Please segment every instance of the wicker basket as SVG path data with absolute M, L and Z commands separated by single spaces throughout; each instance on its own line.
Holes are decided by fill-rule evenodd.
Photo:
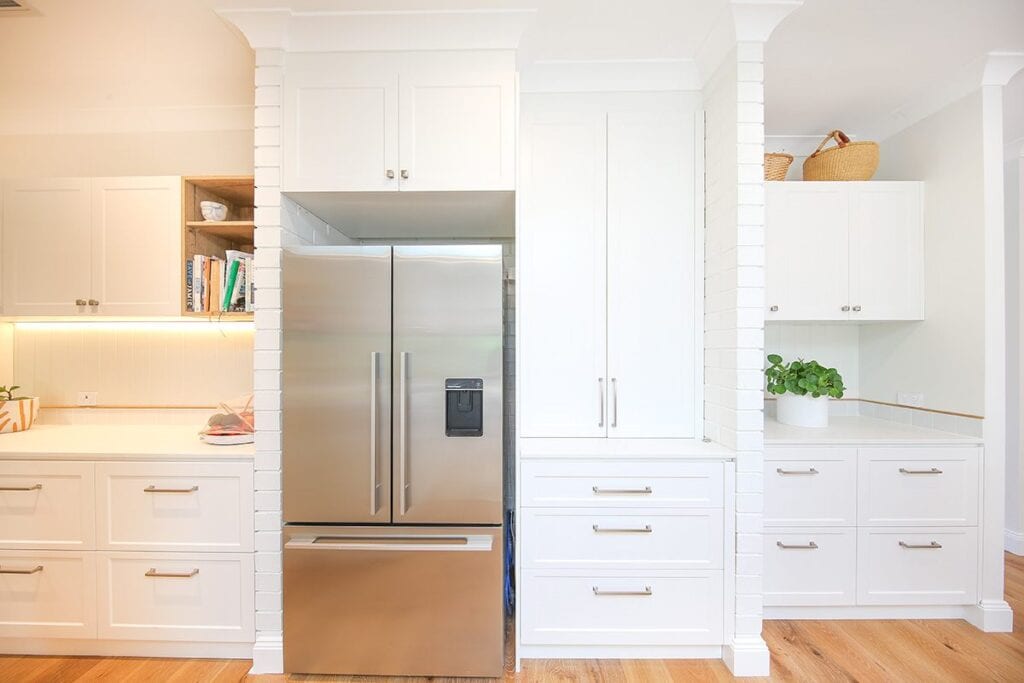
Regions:
M 767 181 L 784 181 L 787 175 L 789 167 L 795 158 L 792 155 L 783 153 L 764 153 L 764 179 Z
M 849 137 L 839 130 L 834 130 L 824 139 L 815 152 L 806 159 L 803 165 L 803 181 L 855 181 L 870 180 L 877 169 L 879 162 L 879 149 L 877 143 L 868 141 L 851 142 Z M 835 140 L 837 146 L 826 149 L 822 149 L 831 140 Z

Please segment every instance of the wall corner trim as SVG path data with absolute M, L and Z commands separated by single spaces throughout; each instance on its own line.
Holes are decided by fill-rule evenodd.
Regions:
M 740 677 L 768 676 L 770 672 L 770 652 L 764 640 L 760 636 L 737 637 L 723 648 L 723 659 L 733 676 Z
M 259 635 L 254 644 L 252 658 L 253 663 L 249 675 L 264 674 L 283 674 L 283 643 L 282 636 L 279 632 L 277 635 L 263 634 Z
M 987 54 L 981 80 L 981 85 L 1006 86 L 1009 82 L 1024 66 L 1024 51 L 994 51 Z
M 1009 633 L 1013 631 L 1013 611 L 1005 600 L 982 600 L 979 604 L 967 607 L 965 617 L 967 621 L 980 630 L 987 633 Z

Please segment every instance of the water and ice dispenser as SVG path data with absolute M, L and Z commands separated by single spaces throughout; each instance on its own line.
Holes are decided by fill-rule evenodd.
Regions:
M 447 378 L 445 382 L 446 402 L 446 437 L 478 437 L 483 435 L 483 380 L 478 378 Z

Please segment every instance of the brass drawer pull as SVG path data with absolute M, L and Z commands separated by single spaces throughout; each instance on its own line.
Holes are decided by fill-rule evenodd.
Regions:
M 813 467 L 808 468 L 810 469 L 804 470 L 788 470 L 781 468 L 776 469 L 777 473 L 781 475 L 815 475 L 819 473 L 819 471 Z
M 777 547 L 784 549 L 807 549 L 811 550 L 818 549 L 818 544 L 812 540 L 806 544 L 786 544 L 780 541 L 777 541 Z
M 193 577 L 199 573 L 199 569 L 194 567 L 191 571 L 185 572 L 161 572 L 154 568 L 150 568 L 145 574 L 146 577 L 165 578 L 189 578 Z
M 0 491 L 22 491 L 24 492 L 42 489 L 42 484 L 36 484 L 31 486 L 20 487 L 6 486 L 0 487 Z
M 38 565 L 33 568 L 27 569 L 13 569 L 0 567 L 0 574 L 9 574 L 28 575 L 37 573 L 43 571 L 44 567 L 42 565 Z
M 182 488 L 178 489 L 172 488 L 158 488 L 152 485 L 145 487 L 144 492 L 151 493 L 191 493 L 196 492 L 200 489 L 197 484 L 189 488 Z
M 901 467 L 898 472 L 905 474 L 916 475 L 943 474 L 943 471 L 937 468 L 933 467 L 929 469 L 925 470 L 912 470 L 905 468 Z
M 940 549 L 944 546 L 934 541 L 933 541 L 928 544 L 909 544 L 903 541 L 899 541 L 899 546 L 900 546 L 906 549 Z
M 602 590 L 597 586 L 593 586 L 592 589 L 594 595 L 599 596 L 649 596 L 653 594 L 653 592 L 650 586 L 646 586 L 641 590 L 631 591 L 609 590 Z
M 597 495 L 608 494 L 638 494 L 642 495 L 651 494 L 652 490 L 651 486 L 646 486 L 640 489 L 610 489 L 593 486 L 592 489 L 593 493 Z
M 622 528 L 606 527 L 600 527 L 597 523 L 592 526 L 594 533 L 652 533 L 652 529 L 651 525 L 644 525 L 643 527 L 633 528 L 626 527 Z

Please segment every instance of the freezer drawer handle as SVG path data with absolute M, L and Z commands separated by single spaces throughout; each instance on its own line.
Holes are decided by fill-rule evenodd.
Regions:
M 592 526 L 594 533 L 652 533 L 652 526 L 648 524 L 637 528 L 624 527 L 620 528 L 610 527 L 600 527 L 597 523 Z
M 24 491 L 24 492 L 42 489 L 42 484 L 34 484 L 36 485 L 22 487 L 8 486 L 0 487 L 0 491 Z
M 904 467 L 899 468 L 899 472 L 904 474 L 915 475 L 943 474 L 943 471 L 937 468 L 933 467 L 926 470 L 911 470 Z
M 165 578 L 190 578 L 196 576 L 199 572 L 199 568 L 194 568 L 190 571 L 182 572 L 161 572 L 154 568 L 150 568 L 145 574 L 146 577 Z
M 199 485 L 194 485 L 189 488 L 158 488 L 153 485 L 145 487 L 144 492 L 151 493 L 191 493 L 199 491 Z
M 909 544 L 903 541 L 899 541 L 899 546 L 900 546 L 906 549 L 941 549 L 943 546 L 937 542 L 933 541 L 927 544 Z
M 776 469 L 777 473 L 781 475 L 815 475 L 819 473 L 819 471 L 813 467 L 806 470 L 788 470 L 781 468 Z
M 777 541 L 777 547 L 784 549 L 808 549 L 813 550 L 819 547 L 816 542 L 812 541 L 806 544 L 786 544 L 780 541 Z
M 654 594 L 650 586 L 646 586 L 641 590 L 632 591 L 612 590 L 603 590 L 598 586 L 593 586 L 592 589 L 594 595 L 599 596 L 650 596 Z
M 492 537 L 487 534 L 458 536 L 369 536 L 347 535 L 325 535 L 293 538 L 285 543 L 285 549 L 323 550 L 402 551 L 491 551 L 493 547 Z
M 43 565 L 38 565 L 33 568 L 25 569 L 13 569 L 0 567 L 0 574 L 9 574 L 28 575 L 40 572 L 44 569 Z
M 652 487 L 648 486 L 638 489 L 622 489 L 602 488 L 598 486 L 593 486 L 592 490 L 595 495 L 614 494 L 635 494 L 646 495 L 652 493 Z

